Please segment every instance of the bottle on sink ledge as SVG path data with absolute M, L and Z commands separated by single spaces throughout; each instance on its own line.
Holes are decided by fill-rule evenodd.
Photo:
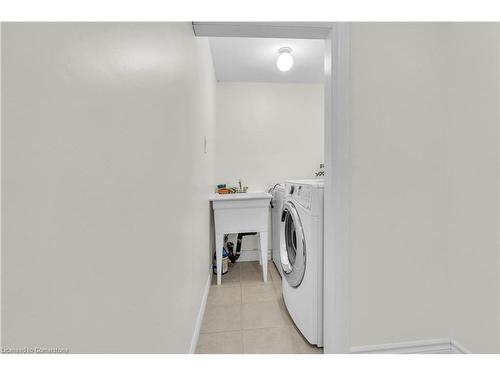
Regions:
M 242 186 L 242 183 L 240 178 L 238 181 L 238 186 L 232 187 L 227 187 L 226 184 L 218 184 L 215 189 L 216 193 L 221 194 L 226 194 L 243 193 L 247 193 L 248 189 L 248 187 L 246 186 Z

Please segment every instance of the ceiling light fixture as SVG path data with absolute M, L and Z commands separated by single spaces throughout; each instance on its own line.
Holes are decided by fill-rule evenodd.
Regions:
M 277 67 L 280 71 L 285 72 L 289 71 L 292 67 L 294 63 L 294 60 L 291 54 L 292 50 L 290 47 L 283 47 L 279 49 L 279 55 L 276 61 L 276 63 Z

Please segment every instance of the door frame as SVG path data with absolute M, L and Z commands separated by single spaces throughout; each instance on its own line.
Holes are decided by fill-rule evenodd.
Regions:
M 325 182 L 324 193 L 324 282 L 323 288 L 324 296 L 324 353 L 350 353 L 350 314 L 351 246 L 350 242 L 351 180 L 350 126 L 350 23 L 306 22 L 193 22 L 193 29 L 196 36 L 205 37 L 246 37 L 302 39 L 325 39 L 325 65 L 324 102 L 325 110 L 324 123 Z

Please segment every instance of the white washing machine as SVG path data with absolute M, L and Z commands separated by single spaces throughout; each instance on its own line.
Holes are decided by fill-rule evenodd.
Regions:
M 323 346 L 323 195 L 324 188 L 323 180 L 316 179 L 314 180 L 294 180 L 285 182 L 285 192 L 281 217 L 280 250 L 280 257 L 283 279 L 283 296 L 287 309 L 295 324 L 309 342 L 318 346 Z
M 272 237 L 272 259 L 281 276 L 283 276 L 281 264 L 280 259 L 280 227 L 282 209 L 285 190 L 284 184 L 277 184 L 269 191 L 272 195 L 272 199 L 271 204 L 272 204 L 271 215 Z

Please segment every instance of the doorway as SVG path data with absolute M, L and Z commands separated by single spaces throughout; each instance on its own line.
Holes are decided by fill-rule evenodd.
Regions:
M 350 326 L 349 311 L 350 289 L 350 135 L 349 131 L 350 99 L 349 90 L 350 86 L 349 75 L 349 25 L 344 23 L 293 23 L 260 23 L 256 22 L 242 23 L 193 22 L 193 28 L 196 36 L 205 37 L 275 38 L 304 39 L 325 39 L 324 124 L 325 143 L 324 147 L 325 173 L 324 208 L 324 293 L 324 353 L 350 353 Z

